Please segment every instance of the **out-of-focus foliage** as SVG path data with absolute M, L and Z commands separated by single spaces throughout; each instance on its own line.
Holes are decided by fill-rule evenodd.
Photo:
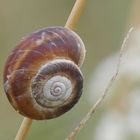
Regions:
M 84 87 L 84 92 L 82 97 L 77 105 L 70 111 L 64 115 L 58 118 L 52 120 L 44 121 L 34 121 L 28 136 L 26 140 L 47 140 L 63 140 L 69 133 L 74 128 L 90 107 L 89 96 L 87 87 L 91 81 L 89 79 L 96 65 L 102 60 L 114 51 L 119 49 L 121 43 L 124 30 L 132 3 L 132 0 L 87 0 L 87 4 L 85 9 L 78 23 L 75 28 L 75 30 L 82 38 L 85 44 L 87 50 L 86 59 L 84 64 L 82 68 L 84 75 L 85 82 Z M 0 0 L 0 79 L 1 92 L 0 101 L 0 140 L 13 140 L 23 117 L 16 112 L 11 106 L 8 101 L 4 93 L 2 85 L 2 81 L 3 69 L 5 61 L 11 50 L 21 38 L 31 32 L 40 28 L 51 26 L 64 26 L 75 0 L 38 0 Z M 93 131 L 96 127 L 96 123 L 98 119 L 95 114 L 95 118 L 90 121 L 86 126 L 86 127 L 76 138 L 80 140 L 88 140 L 93 139 L 92 135 Z

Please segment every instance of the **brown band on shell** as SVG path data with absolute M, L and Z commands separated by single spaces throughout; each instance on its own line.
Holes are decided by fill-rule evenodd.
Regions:
M 32 65 L 39 65 L 45 63 L 47 62 L 45 61 L 52 60 L 58 58 L 63 58 L 68 59 L 74 61 L 77 65 L 81 65 L 84 58 L 85 50 L 84 44 L 83 43 L 78 35 L 72 31 L 66 28 L 62 27 L 49 27 L 51 28 L 42 29 L 38 31 L 31 34 L 23 39 L 12 52 L 8 59 L 6 63 L 4 77 L 4 79 L 7 79 L 6 74 L 10 75 L 12 71 L 25 68 L 25 69 L 31 67 L 30 69 L 32 69 Z M 38 55 L 33 55 L 36 54 Z
M 16 47 L 8 58 L 5 66 L 4 75 L 4 89 L 9 100 L 15 109 L 23 115 L 30 118 L 35 119 L 50 119 L 59 116 L 70 109 L 78 100 L 81 95 L 83 84 L 83 80 L 82 75 L 78 67 L 82 64 L 84 58 L 85 50 L 84 45 L 79 36 L 72 31 L 68 29 L 61 27 L 51 27 L 49 28 L 45 28 L 31 34 L 23 39 Z M 66 98 L 63 98 L 65 104 L 59 104 L 59 106 L 57 102 L 57 107 L 46 104 L 44 105 L 38 100 L 41 96 L 37 95 L 35 91 L 38 91 L 40 84 L 40 80 L 44 81 L 44 85 L 51 78 L 55 77 L 55 75 L 60 76 L 65 81 L 71 81 L 72 89 L 72 94 Z M 60 87 L 55 90 L 60 91 Z M 42 101 L 46 103 L 46 100 Z
M 32 78 L 34 72 L 30 71 L 20 70 L 15 72 L 16 77 L 17 77 L 15 81 L 11 81 L 9 77 L 9 80 L 6 86 L 5 84 L 5 89 L 9 98 L 9 100 L 14 107 L 18 111 L 25 116 L 35 119 L 48 119 L 53 118 L 59 116 L 65 112 L 66 112 L 71 108 L 72 108 L 74 104 L 78 101 L 82 93 L 83 81 L 82 75 L 78 67 L 72 62 L 68 60 L 55 60 L 41 67 L 43 68 Z M 71 81 L 72 85 L 72 92 L 68 99 L 63 102 L 64 103 L 56 106 L 57 107 L 52 107 L 45 105 L 44 107 L 39 100 L 42 98 L 41 94 L 39 90 L 43 88 L 45 82 L 55 75 L 63 76 L 68 78 Z M 13 103 L 13 99 L 16 103 L 16 107 Z M 31 74 L 31 77 L 27 76 Z M 9 88 L 8 85 L 12 85 Z M 10 92 L 10 97 L 9 95 Z M 45 104 L 45 99 L 44 102 Z

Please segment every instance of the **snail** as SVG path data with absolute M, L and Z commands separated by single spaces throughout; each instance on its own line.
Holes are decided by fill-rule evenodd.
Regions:
M 51 119 L 57 117 L 63 114 L 72 108 L 76 104 L 80 97 L 82 93 L 83 85 L 83 76 L 79 68 L 82 64 L 84 60 L 85 56 L 85 48 L 83 43 L 79 36 L 73 31 L 64 27 L 49 27 L 47 28 L 41 29 L 23 38 L 17 46 L 13 50 L 9 56 L 6 62 L 4 72 L 4 90 L 7 96 L 9 101 L 12 105 L 20 114 L 29 118 L 38 120 Z

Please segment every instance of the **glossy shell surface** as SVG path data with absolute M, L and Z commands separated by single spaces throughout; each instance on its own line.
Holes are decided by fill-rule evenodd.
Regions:
M 49 27 L 51 28 L 42 29 L 32 33 L 24 38 L 16 47 L 11 53 L 7 60 L 5 65 L 4 76 L 4 89 L 9 100 L 13 107 L 21 114 L 27 117 L 34 119 L 50 119 L 59 116 L 70 109 L 78 100 L 81 95 L 83 84 L 83 80 L 81 72 L 78 66 L 82 65 L 85 55 L 85 49 L 83 43 L 78 35 L 72 31 L 68 29 L 61 27 Z M 65 77 L 72 82 L 67 82 L 72 84 L 72 93 L 59 104 L 48 105 L 48 101 L 44 100 L 45 105 L 43 106 L 42 102 L 37 100 L 43 97 L 36 93 L 43 91 L 46 82 L 50 79 L 57 79 L 53 76 L 62 77 L 62 81 L 65 81 L 63 77 Z M 56 88 L 56 91 L 62 90 L 60 88 Z

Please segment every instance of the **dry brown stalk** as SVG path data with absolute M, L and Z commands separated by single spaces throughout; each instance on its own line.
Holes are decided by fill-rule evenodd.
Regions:
M 28 130 L 29 130 L 32 123 L 32 119 L 31 119 L 24 117 L 23 121 L 20 127 L 16 136 L 15 140 L 24 140 L 28 132 Z
M 117 77 L 119 72 L 120 66 L 122 59 L 122 58 L 124 51 L 125 46 L 126 48 L 126 43 L 129 38 L 130 35 L 133 29 L 133 26 L 128 32 L 125 38 L 124 39 L 120 50 L 118 63 L 117 66 L 116 71 L 110 80 L 107 86 L 101 96 L 91 108 L 88 112 L 80 122 L 77 126 L 70 134 L 65 140 L 73 140 L 75 137 L 85 125 L 89 119 L 93 116 L 94 113 L 101 104 L 106 96 L 108 92 L 112 86 Z
M 80 16 L 82 11 L 85 4 L 85 0 L 76 0 L 76 1 L 73 8 L 72 9 L 72 10 L 68 19 L 67 20 L 66 24 L 65 25 L 66 28 L 73 29 L 77 22 Z M 15 140 L 24 140 L 27 135 L 28 132 L 33 120 L 29 118 L 26 118 L 26 116 L 23 120 L 23 121 L 17 133 Z

